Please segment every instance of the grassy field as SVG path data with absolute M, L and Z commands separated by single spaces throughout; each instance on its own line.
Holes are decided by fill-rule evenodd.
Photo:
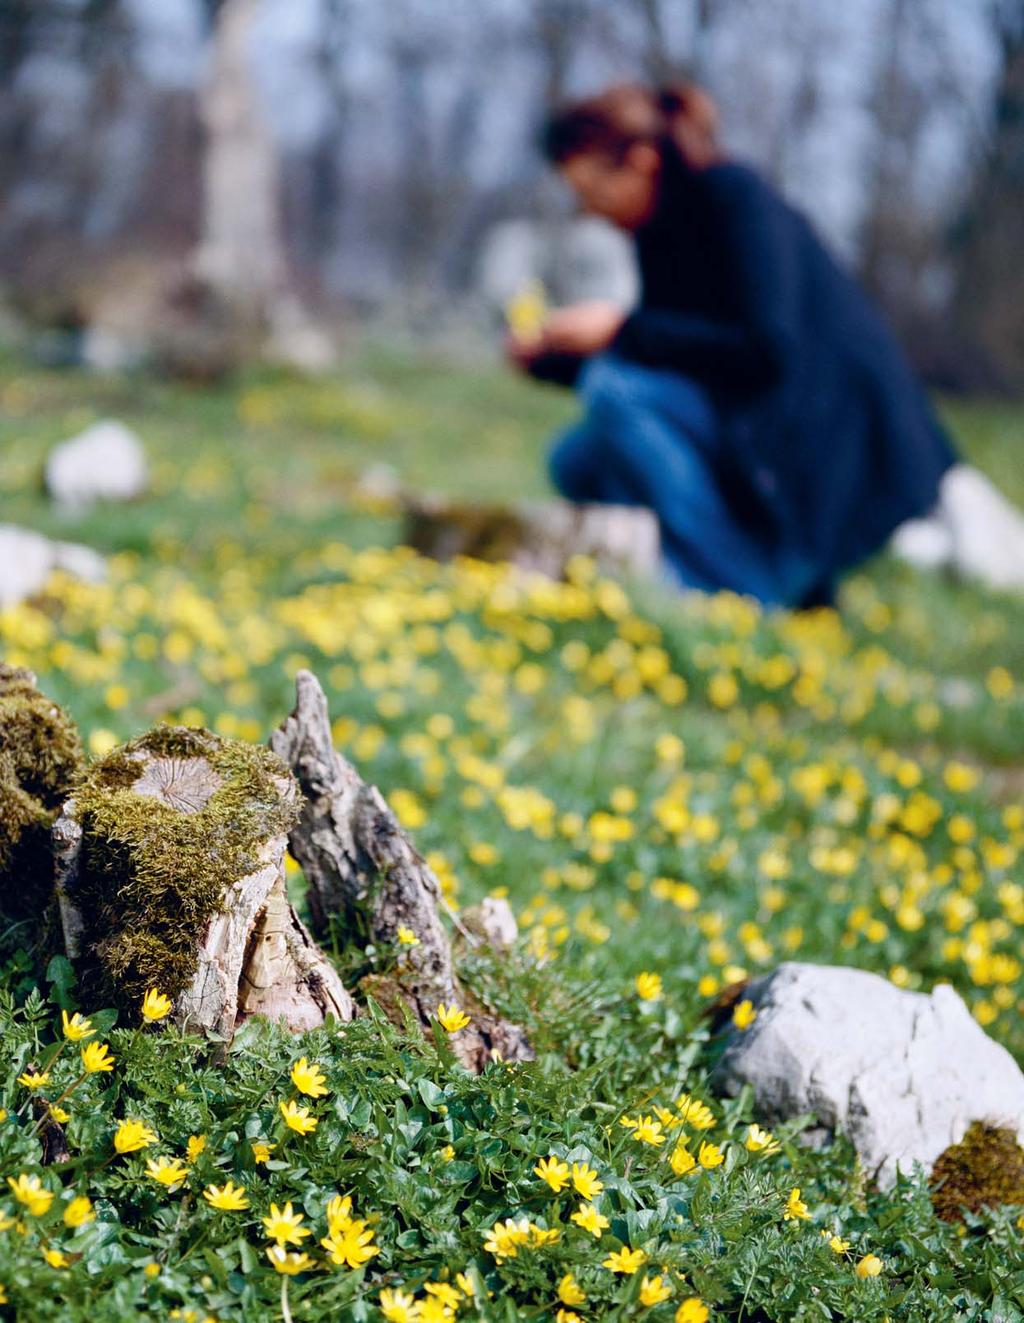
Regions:
M 294 1040 L 269 1027 L 245 1029 L 223 1070 L 213 1070 L 203 1044 L 80 1004 L 60 965 L 40 980 L 24 928 L 10 928 L 1 949 L 0 1009 L 7 1059 L 0 1160 L 3 1175 L 39 1174 L 55 1198 L 35 1215 L 24 1189 L 1 1202 L 0 1283 L 18 1319 L 263 1318 L 579 1318 L 993 1320 L 1024 1318 L 1024 1260 L 1016 1207 L 951 1225 L 935 1219 L 923 1178 L 910 1172 L 889 1195 L 872 1190 L 842 1142 L 817 1155 L 797 1145 L 798 1121 L 758 1150 L 749 1099 L 722 1104 L 707 1093 L 707 1002 L 723 985 L 791 958 L 857 964 L 913 989 L 951 981 L 987 1030 L 1024 1060 L 1019 749 L 1024 738 L 1024 603 L 927 577 L 881 558 L 846 584 L 839 612 L 765 615 L 735 597 L 674 599 L 650 587 L 604 582 L 582 563 L 566 586 L 518 583 L 497 567 L 427 564 L 401 548 L 397 516 L 355 481 L 369 465 L 392 465 L 406 485 L 486 498 L 544 494 L 542 455 L 547 433 L 571 415 L 572 401 L 492 372 L 364 351 L 340 377 L 314 384 L 264 374 L 215 390 L 42 371 L 0 360 L 0 494 L 3 516 L 110 552 L 111 580 L 98 588 L 58 582 L 41 602 L 0 613 L 0 648 L 73 713 L 93 757 L 164 718 L 259 742 L 292 707 L 294 670 L 309 665 L 325 683 L 338 745 L 387 795 L 457 905 L 504 893 L 518 914 L 524 941 L 510 961 L 471 960 L 466 980 L 529 1028 L 538 1062 L 469 1078 L 453 1066 L 445 1042 L 400 1037 L 371 1018 Z M 40 492 L 41 461 L 54 442 L 99 417 L 118 416 L 141 432 L 154 465 L 148 500 L 70 520 L 55 515 Z M 92 1015 L 117 1060 L 114 1071 L 89 1074 L 65 1099 L 72 1162 L 42 1169 L 18 1076 L 60 1039 L 60 1007 Z M 1024 413 L 977 405 L 949 411 L 966 452 L 1024 502 Z M 309 1102 L 321 1124 L 303 1138 L 281 1120 L 293 1061 L 318 1060 L 329 1092 Z M 291 1242 L 310 1264 L 267 1261 L 266 1211 L 289 1200 L 316 1234 Z M 378 1251 L 333 1262 L 327 1202 L 335 1193 L 355 1198 L 340 1231 Z M 603 1190 L 551 1180 L 533 1170 L 549 1156 L 594 1170 Z M 149 1147 L 119 1158 L 111 1138 L 124 1117 L 151 1127 Z M 244 1187 L 246 1208 L 218 1209 L 202 1192 L 229 1179 Z M 394 962 L 396 952 L 346 953 L 347 977 Z M 52 1067 L 59 1094 L 79 1076 L 73 1044 Z M 146 1166 L 160 1156 L 181 1162 L 181 1180 L 162 1183 Z M 72 1195 L 92 1200 L 92 1220 L 66 1218 Z M 683 1094 L 708 1102 L 708 1117 L 678 1104 Z M 642 1114 L 655 1124 L 642 1134 L 619 1121 Z

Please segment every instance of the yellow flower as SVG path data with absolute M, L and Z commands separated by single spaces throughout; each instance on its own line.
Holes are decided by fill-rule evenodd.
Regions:
M 87 1196 L 76 1196 L 66 1206 L 63 1213 L 63 1221 L 67 1227 L 75 1229 L 95 1220 L 95 1214 L 91 1202 Z
M 50 1081 L 50 1073 L 36 1070 L 29 1070 L 18 1076 L 18 1082 L 28 1089 L 33 1090 L 46 1086 Z
M 799 1187 L 793 1187 L 788 1197 L 783 1216 L 785 1221 L 802 1220 L 807 1220 L 810 1216 L 806 1203 L 801 1199 L 801 1192 Z
M 152 1279 L 158 1277 L 161 1271 L 161 1265 L 156 1261 L 150 1261 L 144 1266 L 143 1271 L 145 1276 Z
M 496 1222 L 485 1235 L 484 1249 L 490 1253 L 498 1260 L 516 1257 L 518 1248 L 528 1242 L 530 1235 L 530 1223 L 525 1217 L 517 1221 L 510 1218 L 502 1222 Z
M 587 1297 L 571 1273 L 567 1273 L 560 1280 L 557 1290 L 559 1300 L 565 1305 L 574 1306 L 583 1304 Z
M 361 1267 L 381 1251 L 373 1243 L 373 1228 L 367 1228 L 365 1223 L 360 1217 L 344 1226 L 340 1226 L 319 1242 L 327 1252 L 332 1263 L 347 1263 L 348 1267 Z
M 289 1252 L 280 1245 L 274 1245 L 267 1248 L 266 1253 L 268 1259 L 277 1272 L 281 1274 L 292 1275 L 308 1271 L 315 1267 L 315 1262 L 309 1255 L 302 1253 Z
M 0 1283 L 0 1306 L 9 1303 L 9 1299 L 6 1293 L 6 1291 L 2 1283 Z
M 285 1204 L 283 1209 L 279 1209 L 276 1203 L 271 1203 L 269 1215 L 262 1218 L 267 1238 L 275 1241 L 278 1246 L 293 1244 L 297 1245 L 312 1233 L 309 1229 L 301 1225 L 304 1220 L 304 1214 L 294 1211 L 290 1201 Z
M 173 1004 L 170 999 L 160 992 L 155 987 L 149 989 L 144 996 L 141 1006 L 141 1012 L 144 1019 L 150 1022 L 155 1022 L 163 1019 L 171 1012 Z
M 62 1011 L 62 1028 L 64 1037 L 69 1041 L 76 1042 L 92 1036 L 96 1031 L 92 1026 L 90 1020 L 82 1016 L 76 1011 L 70 1018 L 66 1011 Z
M 531 1222 L 529 1232 L 529 1245 L 539 1247 L 558 1241 L 560 1237 L 560 1230 L 556 1228 L 545 1229 Z
M 598 1177 L 597 1172 L 589 1167 L 586 1163 L 574 1162 L 572 1166 L 571 1175 L 572 1183 L 575 1190 L 584 1200 L 591 1201 L 604 1190 L 603 1182 Z
M 602 1261 L 602 1266 L 614 1273 L 628 1275 L 634 1274 L 646 1260 L 646 1253 L 641 1249 L 632 1250 L 625 1246 L 619 1250 L 610 1252 L 606 1259 Z
M 85 1045 L 81 1050 L 81 1057 L 83 1069 L 88 1073 L 108 1072 L 113 1070 L 115 1061 L 109 1052 L 108 1044 L 93 1042 Z
M 700 1146 L 697 1157 L 701 1166 L 709 1170 L 715 1168 L 724 1162 L 724 1154 L 717 1145 L 708 1141 L 703 1141 Z
M 675 1323 L 706 1323 L 709 1318 L 709 1309 L 698 1297 L 690 1297 L 682 1302 L 675 1313 Z
M 884 1266 L 880 1258 L 870 1252 L 860 1259 L 855 1267 L 856 1276 L 861 1279 L 867 1279 L 876 1277 L 880 1275 Z
M 452 1311 L 456 1310 L 462 1303 L 462 1293 L 447 1282 L 426 1282 L 423 1289 L 428 1295 L 441 1302 L 443 1306 Z
M 163 1155 L 158 1158 L 147 1159 L 146 1166 L 146 1175 L 172 1190 L 184 1182 L 188 1174 L 187 1167 L 178 1159 Z
M 51 1247 L 41 1247 L 41 1252 L 48 1265 L 55 1269 L 63 1269 L 69 1267 L 72 1261 L 70 1257 L 59 1249 Z
M 821 1234 L 822 1238 L 826 1240 L 830 1249 L 837 1255 L 843 1255 L 849 1250 L 850 1244 L 850 1240 L 844 1240 L 839 1236 L 830 1232 L 826 1229 L 822 1229 Z
M 307 1107 L 300 1106 L 294 1101 L 282 1102 L 279 1105 L 280 1112 L 287 1126 L 294 1131 L 303 1135 L 311 1133 L 315 1130 L 318 1123 L 317 1118 L 310 1115 Z
M 570 1181 L 570 1170 L 568 1164 L 553 1156 L 541 1160 L 533 1170 L 536 1175 L 548 1184 L 554 1193 L 558 1194 Z
M 63 1107 L 53 1104 L 49 1104 L 48 1109 L 49 1114 L 52 1119 L 59 1124 L 64 1124 L 70 1120 L 70 1114 Z
M 656 1147 L 666 1143 L 666 1137 L 663 1131 L 662 1123 L 649 1115 L 645 1115 L 638 1118 L 633 1130 L 633 1137 L 639 1141 Z
M 246 1209 L 250 1206 L 244 1187 L 234 1185 L 229 1178 L 222 1187 L 211 1184 L 203 1191 L 203 1196 L 212 1207 L 224 1211 L 238 1211 Z
M 746 1030 L 753 1023 L 757 1016 L 757 1012 L 749 999 L 744 999 L 735 1006 L 732 1016 L 732 1022 L 741 1031 Z
M 325 1077 L 318 1062 L 308 1063 L 306 1056 L 293 1063 L 290 1074 L 291 1079 L 296 1088 L 304 1095 L 314 1098 L 325 1097 L 328 1091 L 325 1086 Z
M 752 1123 L 748 1128 L 747 1136 L 744 1145 L 749 1152 L 761 1152 L 769 1154 L 779 1151 L 779 1145 L 771 1133 Z
M 254 1161 L 258 1164 L 266 1163 L 269 1159 L 271 1154 L 276 1147 L 276 1144 L 265 1141 L 253 1141 L 251 1145 Z
M 352 1222 L 353 1199 L 350 1195 L 341 1196 L 336 1194 L 328 1201 L 325 1211 L 329 1227 L 332 1232 L 349 1226 Z
M 188 1163 L 194 1163 L 205 1150 L 207 1141 L 205 1135 L 191 1135 L 187 1142 L 186 1154 Z
M 440 1299 L 428 1297 L 418 1302 L 416 1315 L 417 1323 L 448 1323 L 456 1317 L 454 1311 Z
M 438 1006 L 435 1013 L 437 1019 L 446 1032 L 453 1034 L 458 1032 L 467 1026 L 470 1022 L 470 1017 L 454 1004 L 447 1006 L 442 1002 Z
M 571 1220 L 596 1238 L 600 1238 L 602 1231 L 610 1225 L 609 1220 L 597 1210 L 592 1202 L 582 1203 L 579 1209 L 571 1215 Z
M 449 1144 L 440 1150 L 440 1156 L 445 1163 L 449 1162 L 453 1160 L 455 1156 L 455 1147 Z
M 559 1308 L 555 1314 L 556 1323 L 585 1323 L 581 1316 L 572 1310 L 564 1308 Z
M 705 1103 L 684 1093 L 677 1102 L 677 1111 L 681 1122 L 695 1130 L 704 1130 L 712 1128 L 715 1124 L 715 1117 L 711 1110 Z
M 143 1149 L 156 1142 L 158 1138 L 157 1134 L 143 1122 L 131 1119 L 125 1119 L 119 1124 L 114 1137 L 114 1146 L 117 1153 L 124 1154 Z
M 54 1198 L 54 1193 L 43 1186 L 39 1176 L 21 1173 L 17 1178 L 8 1177 L 7 1181 L 15 1199 L 25 1207 L 30 1215 L 38 1217 L 44 1215 L 48 1210 Z
M 652 1002 L 660 999 L 663 995 L 662 980 L 659 974 L 645 971 L 637 975 L 635 981 L 635 988 L 638 996 L 643 1000 Z
M 405 925 L 398 925 L 396 935 L 400 944 L 407 946 L 415 946 L 420 944 L 420 940 L 413 930 Z
M 653 1277 L 643 1276 L 639 1296 L 640 1303 L 646 1307 L 658 1304 L 669 1298 L 672 1292 L 671 1287 L 666 1278 L 659 1274 Z
M 418 1309 L 414 1296 L 399 1289 L 384 1288 L 380 1293 L 379 1300 L 379 1307 L 384 1319 L 391 1323 L 415 1323 L 419 1316 Z
M 669 1161 L 673 1172 L 678 1178 L 686 1175 L 696 1167 L 697 1161 L 684 1143 L 679 1143 L 672 1152 Z

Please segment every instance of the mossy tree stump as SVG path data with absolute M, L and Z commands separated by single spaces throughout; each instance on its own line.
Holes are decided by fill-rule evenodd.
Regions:
M 52 889 L 52 864 L 50 850 L 50 828 L 83 763 L 83 752 L 75 726 L 61 709 L 37 689 L 34 674 L 0 663 L 0 914 L 13 919 L 38 918 L 47 907 Z
M 471 1003 L 455 974 L 449 941 L 439 916 L 442 894 L 437 878 L 405 834 L 378 788 L 363 781 L 354 767 L 334 749 L 325 694 L 313 673 L 300 670 L 296 677 L 297 699 L 294 711 L 271 736 L 271 748 L 291 768 L 303 792 L 302 812 L 290 833 L 290 848 L 309 881 L 308 902 L 315 930 L 323 930 L 335 916 L 344 933 L 387 947 L 395 945 L 400 926 L 415 934 L 417 944 L 404 947 L 399 969 L 392 981 L 374 977 L 366 988 L 399 1023 L 401 1001 L 425 1028 L 440 1002 L 457 1004 L 471 1013 L 473 1022 L 452 1041 L 457 1054 L 466 1066 L 479 1071 L 494 1052 L 507 1060 L 525 1059 L 532 1054 L 522 1029 Z
M 557 502 L 476 506 L 423 497 L 407 508 L 404 542 L 422 554 L 444 563 L 459 555 L 490 562 L 508 562 L 524 570 L 539 572 L 556 579 L 564 578 L 570 560 L 579 554 L 593 559 L 604 571 L 652 577 L 658 570 L 660 555 L 660 533 L 656 516 L 646 508 L 622 505 Z
M 81 779 L 53 828 L 57 899 L 66 950 L 94 992 L 135 1013 L 147 987 L 156 986 L 173 999 L 177 1022 L 227 1040 L 246 1017 L 259 1012 L 298 1031 L 316 1026 L 329 1016 L 348 1021 L 355 1009 L 335 970 L 314 942 L 286 898 L 284 864 L 288 831 L 299 815 L 295 780 L 269 750 L 219 738 L 207 731 L 161 726 L 96 762 Z

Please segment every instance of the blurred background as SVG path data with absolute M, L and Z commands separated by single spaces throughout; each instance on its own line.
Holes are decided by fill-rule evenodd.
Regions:
M 505 301 L 530 275 L 543 277 L 556 299 L 607 293 L 629 301 L 634 279 L 626 244 L 595 220 L 572 220 L 568 199 L 537 157 L 536 125 L 551 103 L 622 77 L 696 77 L 718 97 L 728 150 L 757 164 L 803 208 L 881 300 L 926 379 L 945 390 L 991 394 L 1024 388 L 1024 0 L 472 0 L 0 0 L 0 321 L 4 338 L 22 340 L 48 360 L 118 370 L 144 363 L 186 376 L 214 378 L 250 355 L 312 370 L 328 369 L 359 331 L 469 351 Z

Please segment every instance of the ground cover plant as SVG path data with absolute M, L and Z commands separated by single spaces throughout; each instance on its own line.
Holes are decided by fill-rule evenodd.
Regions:
M 603 578 L 581 560 L 562 586 L 467 562 L 441 568 L 400 547 L 398 518 L 381 486 L 356 481 L 368 464 L 393 463 L 403 481 L 479 497 L 540 492 L 540 443 L 566 402 L 491 374 L 370 354 L 335 382 L 257 376 L 211 392 L 0 365 L 4 516 L 92 543 L 113 556 L 106 585 L 56 580 L 42 600 L 0 612 L 0 651 L 70 712 L 93 759 L 163 719 L 261 743 L 290 708 L 296 669 L 314 669 L 327 690 L 338 747 L 385 793 L 458 907 L 492 894 L 510 898 L 523 938 L 511 955 L 463 954 L 463 979 L 530 1034 L 537 1060 L 465 1074 L 451 1051 L 460 1018 L 443 1012 L 426 1036 L 394 1030 L 379 1013 L 297 1037 L 254 1021 L 220 1062 L 205 1042 L 167 1026 L 159 995 L 120 1015 L 84 1001 L 65 960 L 38 971 L 24 921 L 5 921 L 0 996 L 5 1053 L 0 1131 L 0 1310 L 20 1319 L 517 1318 L 1000 1320 L 1024 1317 L 1024 1256 L 1019 1206 L 937 1218 L 924 1176 L 909 1172 L 887 1195 L 873 1189 L 842 1141 L 818 1153 L 799 1145 L 800 1120 L 767 1135 L 746 1098 L 722 1103 L 705 1086 L 716 1038 L 705 1010 L 725 986 L 791 958 L 860 965 L 913 989 L 951 981 L 989 1032 L 1021 1059 L 1024 807 L 1015 762 L 1024 734 L 1024 606 L 878 562 L 848 584 L 840 612 L 770 616 L 731 596 L 685 600 Z M 144 502 L 63 521 L 45 506 L 37 475 L 49 444 L 109 412 L 140 428 L 154 461 L 154 494 Z M 1024 427 L 1011 409 L 963 409 L 955 416 L 973 454 L 1020 499 L 1013 453 Z M 335 950 L 347 986 L 402 961 L 395 949 Z M 43 1098 L 66 1116 L 67 1162 L 42 1165 Z

